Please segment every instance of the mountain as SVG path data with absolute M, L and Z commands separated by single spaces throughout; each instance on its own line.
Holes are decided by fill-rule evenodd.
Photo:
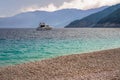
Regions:
M 116 28 L 114 27 L 118 28 L 119 27 L 120 29 L 120 8 L 118 9 L 109 15 L 100 20 L 94 27 L 101 27 L 101 26 L 105 28 L 110 27 L 108 28 L 112 27 Z
M 86 27 L 93 27 L 98 21 L 107 16 L 116 10 L 120 8 L 120 4 L 116 4 L 118 5 L 115 5 L 105 9 L 104 10 L 93 14 L 83 18 L 83 19 L 76 20 L 72 22 L 68 25 L 67 24 L 66 28 L 73 28 Z
M 27 12 L 15 15 L 15 16 L 3 18 L 0 18 L 0 28 L 28 28 L 26 27 L 32 28 L 36 28 L 39 24 L 40 22 L 44 22 L 50 25 L 50 26 L 57 27 L 63 27 L 67 25 L 71 22 L 78 19 L 82 19 L 84 17 L 97 12 L 100 11 L 101 11 L 107 7 L 102 7 L 100 8 L 90 10 L 86 10 L 70 9 L 65 9 L 52 12 L 42 11 Z

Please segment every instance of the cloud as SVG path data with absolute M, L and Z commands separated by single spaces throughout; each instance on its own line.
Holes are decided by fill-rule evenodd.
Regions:
M 103 6 L 108 6 L 113 5 L 119 3 L 120 3 L 120 0 L 0 0 L 0 18 L 1 16 L 4 17 L 13 16 L 22 12 L 32 11 L 41 10 L 48 11 L 52 11 L 68 8 L 73 8 L 87 10 L 85 9 L 97 8 Z
M 21 12 L 32 11 L 39 10 L 39 7 L 37 5 L 33 5 L 28 7 L 22 8 L 20 10 Z
M 26 7 L 21 9 L 22 12 L 31 11 L 39 10 L 52 11 L 63 9 L 68 8 L 73 8 L 85 10 L 93 8 L 96 8 L 104 6 L 109 6 L 114 5 L 120 3 L 120 0 L 72 0 L 68 2 L 62 2 L 64 3 L 59 6 L 56 6 L 52 3 L 49 4 L 49 5 L 42 7 L 38 5 L 34 5 Z
M 34 5 L 27 7 L 23 8 L 20 10 L 21 12 L 32 11 L 40 10 L 47 11 L 54 11 L 58 9 L 54 4 L 49 4 L 49 5 L 44 7 L 40 7 L 36 5 Z

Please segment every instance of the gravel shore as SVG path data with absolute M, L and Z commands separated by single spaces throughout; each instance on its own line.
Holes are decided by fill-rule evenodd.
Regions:
M 82 54 L 77 54 L 65 56 L 63 56 L 51 59 L 44 60 L 36 62 L 32 62 L 18 65 L 14 66 L 2 67 L 0 69 L 0 80 L 120 80 L 120 49 L 113 49 L 109 50 L 99 51 L 95 52 Z

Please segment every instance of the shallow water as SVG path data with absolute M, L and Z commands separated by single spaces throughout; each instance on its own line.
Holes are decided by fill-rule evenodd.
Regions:
M 0 66 L 5 66 L 18 64 L 28 62 L 40 60 L 44 59 L 51 58 L 64 55 L 75 54 L 87 52 L 89 52 L 101 50 L 115 48 L 119 48 L 120 46 L 120 29 L 114 28 L 113 30 L 112 28 L 108 29 L 103 29 L 95 28 L 97 29 L 87 28 L 83 28 L 79 29 L 54 29 L 50 31 L 37 31 L 34 29 L 0 29 Z

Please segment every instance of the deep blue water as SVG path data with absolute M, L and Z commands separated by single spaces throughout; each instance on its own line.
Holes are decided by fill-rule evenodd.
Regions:
M 44 59 L 51 58 L 64 55 L 77 54 L 88 52 L 103 50 L 107 49 L 118 48 L 120 47 L 120 30 L 118 29 L 89 29 L 91 28 L 87 29 L 54 29 L 50 31 L 37 31 L 34 29 L 0 29 L 0 66 L 7 66 L 12 65 L 19 64 L 27 62 L 35 61 Z

